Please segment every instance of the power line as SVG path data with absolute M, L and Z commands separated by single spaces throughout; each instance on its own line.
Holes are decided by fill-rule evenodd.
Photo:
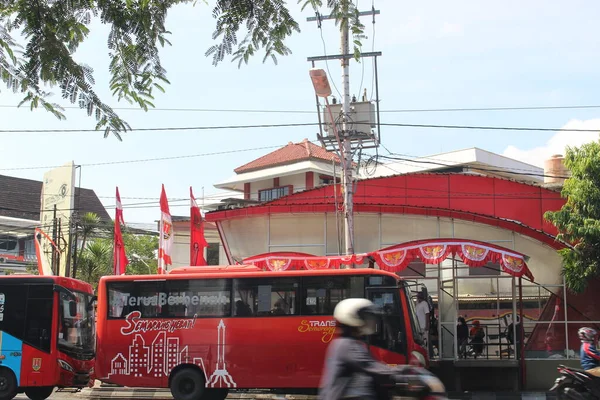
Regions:
M 517 131 L 529 131 L 552 132 L 581 132 L 600 133 L 600 129 L 595 130 L 593 129 L 555 128 L 521 127 L 486 126 L 458 125 L 448 125 L 426 124 L 416 124 L 394 123 L 381 123 L 380 126 L 401 127 L 424 128 L 456 129 L 492 130 Z
M 425 128 L 456 129 L 491 130 L 516 131 L 564 132 L 600 132 L 600 130 L 590 129 L 560 128 L 530 127 L 483 126 L 469 125 L 451 125 L 429 124 L 386 123 L 380 123 L 381 126 L 396 127 Z M 317 126 L 320 124 L 316 123 L 298 123 L 276 124 L 239 125 L 217 126 L 202 126 L 180 127 L 137 128 L 133 128 L 128 131 L 134 132 L 165 131 L 190 131 L 238 129 L 272 128 L 285 127 L 298 127 Z M 94 129 L 26 129 L 22 130 L 0 130 L 2 134 L 13 133 L 70 133 L 93 132 L 101 132 Z M 369 123 L 354 122 L 353 125 L 364 125 Z
M 499 107 L 488 107 L 470 108 L 466 107 L 450 108 L 434 108 L 412 109 L 400 109 L 380 110 L 380 113 L 418 113 L 429 112 L 433 113 L 438 112 L 475 112 L 498 111 L 529 111 L 587 109 L 599 109 L 600 105 L 567 105 L 563 106 L 531 106 Z M 151 108 L 147 111 L 170 112 L 211 112 L 234 113 L 270 113 L 293 114 L 313 114 L 315 110 L 287 110 L 265 109 L 227 109 L 205 108 Z M 147 112 L 141 108 L 131 107 L 113 107 L 114 110 L 138 111 Z M 0 105 L 0 108 L 20 108 L 16 105 Z M 63 106 L 64 109 L 81 109 L 77 106 Z M 30 111 L 29 109 L 21 108 L 22 110 Z
M 279 145 L 275 146 L 265 146 L 253 148 L 230 150 L 216 152 L 174 156 L 149 158 L 144 159 L 126 160 L 79 164 L 79 166 L 86 167 L 123 164 L 134 163 L 140 163 L 158 161 L 162 161 L 179 159 L 194 158 L 219 155 L 229 154 L 253 151 L 280 148 L 285 145 Z M 9 171 L 16 170 L 50 169 L 64 167 L 69 167 L 71 166 L 60 165 L 58 166 L 44 166 L 24 167 L 0 168 L 0 170 Z
M 244 129 L 267 128 L 294 127 L 318 126 L 318 123 L 298 123 L 276 124 L 237 125 L 213 126 L 178 127 L 146 128 L 133 128 L 128 130 L 128 132 L 133 131 L 141 132 L 156 131 L 183 131 L 206 130 Z M 4 134 L 9 133 L 71 133 L 94 132 L 102 132 L 95 129 L 18 129 L 16 130 L 0 130 L 0 133 Z

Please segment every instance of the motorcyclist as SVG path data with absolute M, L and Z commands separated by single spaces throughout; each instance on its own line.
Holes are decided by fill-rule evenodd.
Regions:
M 582 369 L 583 369 L 589 374 L 600 377 L 600 353 L 595 346 L 598 336 L 598 331 L 588 327 L 583 327 L 578 330 L 578 335 L 582 343 L 580 351 L 580 357 Z
M 357 399 L 373 400 L 384 398 L 386 391 L 381 388 L 387 384 L 391 385 L 397 381 L 396 377 L 409 370 L 416 372 L 416 368 L 408 366 L 391 367 L 374 359 L 361 337 L 375 334 L 378 310 L 372 302 L 366 299 L 352 298 L 343 300 L 336 305 L 334 312 L 334 317 L 337 322 L 339 330 L 339 336 L 331 342 L 327 350 L 325 364 L 319 391 L 319 400 Z

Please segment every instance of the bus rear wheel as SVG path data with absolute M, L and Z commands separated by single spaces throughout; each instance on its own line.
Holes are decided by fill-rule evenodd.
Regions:
M 175 400 L 196 400 L 202 398 L 205 392 L 205 382 L 204 377 L 200 370 L 193 368 L 183 368 L 175 373 L 171 379 L 170 384 L 170 391 Z
M 53 392 L 54 388 L 52 387 L 32 387 L 30 388 L 26 388 L 25 390 L 25 394 L 29 399 L 34 400 L 44 400 L 51 396 Z
M 13 372 L 6 368 L 0 368 L 0 400 L 12 400 L 16 396 L 17 392 L 17 383 L 16 378 Z

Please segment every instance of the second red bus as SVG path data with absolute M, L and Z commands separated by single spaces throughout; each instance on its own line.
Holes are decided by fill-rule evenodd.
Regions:
M 376 358 L 391 365 L 411 363 L 427 365 L 427 355 L 420 343 L 416 317 L 408 288 L 400 278 L 394 274 L 372 269 L 266 272 L 254 267 L 235 266 L 179 269 L 165 275 L 127 276 L 105 276 L 98 285 L 97 344 L 96 376 L 102 381 L 132 387 L 168 387 L 176 400 L 200 399 L 224 399 L 230 390 L 255 389 L 279 390 L 285 393 L 314 391 L 318 387 L 327 346 L 334 336 L 336 327 L 332 316 L 335 305 L 344 298 L 355 297 L 368 298 L 386 311 L 379 322 L 377 333 L 369 339 L 370 349 Z

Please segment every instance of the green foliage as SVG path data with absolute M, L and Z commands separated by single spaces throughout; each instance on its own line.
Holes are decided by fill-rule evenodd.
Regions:
M 545 218 L 556 226 L 559 231 L 558 239 L 573 244 L 572 248 L 567 248 L 560 251 L 564 267 L 563 271 L 567 285 L 573 292 L 580 292 L 584 291 L 590 278 L 600 275 L 600 142 L 592 142 L 577 148 L 567 147 L 565 159 L 565 165 L 571 172 L 572 176 L 566 180 L 562 190 L 562 196 L 567 199 L 566 204 L 559 211 L 546 213 Z
M 81 253 L 78 261 L 79 279 L 86 281 L 96 287 L 100 278 L 105 275 L 111 275 L 113 272 L 113 239 L 110 237 L 92 239 Z M 155 252 L 158 247 L 158 237 L 146 235 L 136 235 L 129 233 L 123 233 L 123 239 L 128 258 L 130 262 L 127 268 L 126 275 L 157 274 L 157 261 L 155 258 Z M 137 254 L 141 259 L 134 258 L 132 254 Z M 149 265 L 147 267 L 144 262 Z
M 102 23 L 110 26 L 107 46 L 111 60 L 109 70 L 111 77 L 109 85 L 114 97 L 137 105 L 145 111 L 153 106 L 155 92 L 164 92 L 164 85 L 169 83 L 159 55 L 159 49 L 170 44 L 165 23 L 167 12 L 171 7 L 184 3 L 196 4 L 196 0 L 0 0 L 0 78 L 12 92 L 24 94 L 20 105 L 27 104 L 33 109 L 41 107 L 60 119 L 65 120 L 64 109 L 48 100 L 52 93 L 45 91 L 44 86 L 58 87 L 63 99 L 77 105 L 96 120 L 96 129 L 103 129 L 105 138 L 112 133 L 120 140 L 122 133 L 130 129 L 129 125 L 92 90 L 95 84 L 92 68 L 74 59 L 74 54 L 90 33 L 90 24 L 93 18 L 99 18 Z M 221 42 L 209 48 L 206 54 L 212 56 L 215 66 L 231 54 L 239 67 L 262 49 L 264 53 L 263 62 L 270 58 L 277 64 L 277 56 L 289 55 L 291 51 L 285 44 L 286 38 L 299 30 L 299 25 L 291 16 L 284 0 L 217 0 L 212 13 L 217 25 L 212 38 Z M 327 0 L 327 6 L 335 16 L 341 30 L 348 26 L 354 39 L 354 54 L 358 61 L 364 28 L 359 19 L 357 10 L 352 0 Z M 323 5 L 321 0 L 298 0 L 306 8 L 309 4 L 316 10 Z M 15 38 L 21 34 L 27 43 L 21 47 Z M 239 30 L 245 30 L 245 38 L 238 43 Z

